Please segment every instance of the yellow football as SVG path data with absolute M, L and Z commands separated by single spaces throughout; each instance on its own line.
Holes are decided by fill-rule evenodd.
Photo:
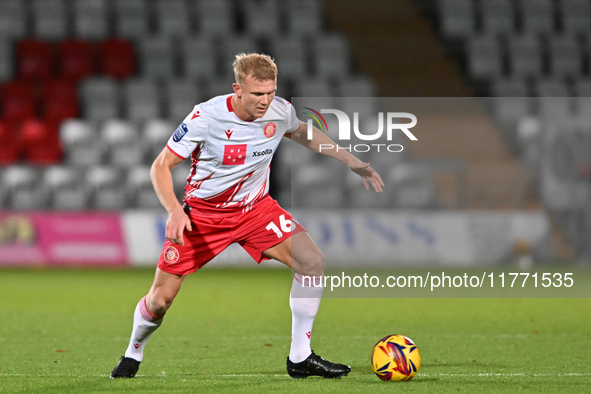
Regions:
M 381 380 L 388 381 L 407 381 L 413 378 L 419 370 L 421 359 L 419 351 L 417 347 L 412 340 L 402 335 L 388 335 L 377 342 L 372 351 L 371 360 L 372 368 L 375 373 Z

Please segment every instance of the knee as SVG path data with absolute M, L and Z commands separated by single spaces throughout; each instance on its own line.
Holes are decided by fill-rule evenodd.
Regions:
M 166 293 L 157 290 L 155 291 L 151 291 L 147 299 L 147 306 L 150 313 L 157 316 L 161 316 L 165 314 L 172 304 L 174 299 L 174 296 L 167 295 Z
M 302 263 L 304 273 L 302 272 L 303 275 L 320 276 L 324 274 L 325 263 L 325 259 L 322 253 L 318 250 L 317 250 L 309 256 L 303 264 Z

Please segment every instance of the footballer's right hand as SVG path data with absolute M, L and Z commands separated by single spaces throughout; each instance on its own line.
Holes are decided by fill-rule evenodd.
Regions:
M 180 205 L 179 207 L 170 212 L 167 220 L 165 234 L 166 239 L 170 241 L 175 244 L 185 245 L 184 240 L 183 234 L 185 230 L 192 231 L 191 221 Z

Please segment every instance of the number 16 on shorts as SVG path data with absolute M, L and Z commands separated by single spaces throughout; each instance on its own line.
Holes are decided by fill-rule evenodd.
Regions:
M 296 227 L 295 221 L 289 220 L 291 219 L 286 219 L 284 214 L 279 216 L 279 228 L 275 222 L 276 221 L 271 221 L 266 227 L 266 229 L 275 232 L 278 238 L 283 237 L 283 232 L 287 233 L 292 231 Z

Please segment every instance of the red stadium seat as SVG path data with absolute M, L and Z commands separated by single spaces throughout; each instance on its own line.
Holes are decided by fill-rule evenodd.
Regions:
M 17 162 L 19 157 L 19 141 L 18 141 L 11 125 L 7 122 L 0 122 L 0 165 L 8 165 L 13 164 Z
M 36 108 L 36 96 L 34 87 L 31 83 L 24 81 L 13 81 L 3 84 L 0 88 L 0 97 L 2 108 L 2 117 L 7 120 L 13 122 L 17 122 L 35 116 Z
M 37 119 L 28 119 L 21 125 L 19 139 L 24 152 L 24 159 L 30 163 L 43 165 L 56 164 L 61 161 L 61 147 L 59 141 L 59 135 L 57 131 L 57 127 L 48 123 L 43 122 Z
M 58 48 L 61 77 L 64 78 L 69 79 L 76 82 L 95 73 L 96 71 L 95 52 L 93 44 L 87 41 L 75 39 L 69 39 L 60 43 Z
M 42 90 L 42 112 L 45 120 L 52 123 L 59 123 L 68 118 L 75 118 L 79 116 L 78 97 L 76 85 L 70 81 L 61 79 L 49 81 L 44 84 Z
M 133 45 L 127 40 L 116 38 L 111 38 L 102 42 L 100 46 L 100 54 L 101 70 L 103 74 L 118 79 L 124 79 L 135 75 L 136 71 L 136 57 Z
M 48 79 L 52 77 L 55 68 L 52 44 L 45 41 L 33 39 L 21 40 L 17 45 L 17 52 L 18 74 L 20 78 L 31 80 Z

